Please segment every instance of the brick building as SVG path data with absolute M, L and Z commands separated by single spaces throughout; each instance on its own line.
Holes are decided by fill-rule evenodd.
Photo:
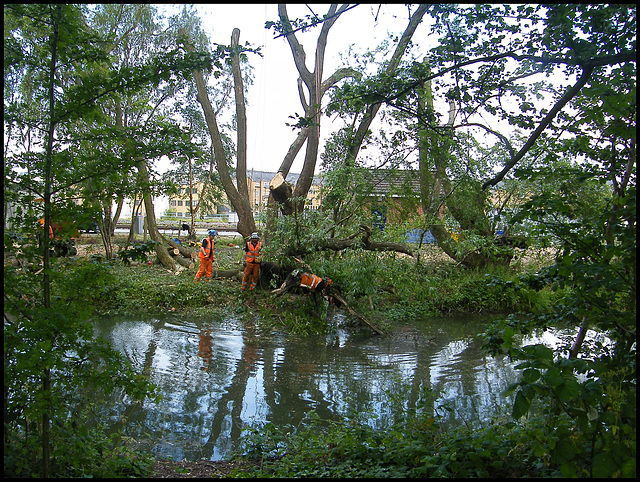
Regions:
M 275 172 L 269 172 L 252 170 L 247 172 L 247 184 L 249 192 L 249 201 L 255 214 L 262 211 L 266 207 L 270 192 L 269 186 L 270 182 L 276 174 Z M 169 207 L 172 213 L 175 213 L 179 217 L 189 217 L 190 202 L 198 202 L 198 194 L 202 187 L 202 183 L 196 183 L 193 188 L 192 199 L 190 199 L 188 187 L 182 187 L 177 194 L 169 198 Z M 314 176 L 313 182 L 308 194 L 309 203 L 308 208 L 314 210 L 319 209 L 321 202 L 321 178 L 318 176 Z M 200 213 L 204 216 L 215 214 L 224 213 L 234 211 L 227 201 L 220 206 L 217 213 Z M 290 173 L 286 179 L 295 186 L 300 174 Z M 237 186 L 235 178 L 233 183 Z

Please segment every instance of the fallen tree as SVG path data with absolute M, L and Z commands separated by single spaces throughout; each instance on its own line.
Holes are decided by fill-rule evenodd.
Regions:
M 379 335 L 383 335 L 384 331 L 371 322 L 364 316 L 351 307 L 343 295 L 340 289 L 329 280 L 325 286 L 324 281 L 314 289 L 310 289 L 309 293 L 313 295 L 317 304 L 319 295 L 325 297 L 329 300 L 334 302 L 336 307 L 346 309 L 349 313 L 367 326 Z M 280 287 L 271 291 L 273 295 L 280 296 L 287 292 L 294 290 L 306 289 L 301 288 L 300 277 L 294 272 L 290 272 Z M 311 271 L 309 266 L 302 261 L 296 258 L 296 260 Z
M 366 250 L 375 251 L 393 251 L 403 253 L 415 257 L 413 249 L 407 245 L 402 243 L 382 241 L 375 241 L 371 239 L 372 231 L 370 227 L 365 225 L 360 225 L 359 230 L 350 236 L 344 239 L 330 238 L 318 241 L 311 247 L 298 245 L 289 247 L 284 254 L 291 256 L 299 256 L 316 251 L 328 250 L 339 251 L 354 247 L 361 247 Z

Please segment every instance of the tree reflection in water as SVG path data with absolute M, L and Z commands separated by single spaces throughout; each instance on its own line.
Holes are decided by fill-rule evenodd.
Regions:
M 115 397 L 107 402 L 113 419 L 119 419 L 128 436 L 147 439 L 157 455 L 177 459 L 197 460 L 201 459 L 218 460 L 228 456 L 240 439 L 243 427 L 270 422 L 277 426 L 297 426 L 312 409 L 323 419 L 335 419 L 348 414 L 370 415 L 368 421 L 373 427 L 382 428 L 407 409 L 418 407 L 426 389 L 433 389 L 440 397 L 427 409 L 435 413 L 439 405 L 449 405 L 448 419 L 468 421 L 478 417 L 490 417 L 497 407 L 508 406 L 500 394 L 515 377 L 509 362 L 488 357 L 480 348 L 481 342 L 474 337 L 487 320 L 437 320 L 421 325 L 404 325 L 388 336 L 372 336 L 369 332 L 334 328 L 326 335 L 301 337 L 263 331 L 252 325 L 248 326 L 234 320 L 186 320 L 168 316 L 164 319 L 139 320 L 103 319 L 96 323 L 96 332 L 106 338 L 152 378 L 165 398 L 159 403 L 129 404 Z

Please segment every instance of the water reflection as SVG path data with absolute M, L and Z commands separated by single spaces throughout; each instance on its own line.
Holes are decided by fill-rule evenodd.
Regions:
M 440 394 L 432 409 L 452 420 L 469 422 L 486 419 L 509 407 L 500 394 L 516 377 L 507 360 L 488 357 L 481 349 L 481 343 L 475 336 L 486 323 L 482 320 L 435 320 L 427 326 L 403 326 L 389 336 L 371 336 L 370 332 L 334 327 L 328 335 L 301 337 L 261 331 L 254 326 L 244 326 L 236 320 L 187 320 L 169 316 L 163 318 L 137 319 L 106 318 L 94 324 L 97 334 L 107 339 L 148 375 L 165 396 L 160 403 L 145 402 L 141 407 L 115 395 L 108 403 L 112 422 L 134 438 L 147 440 L 156 455 L 178 459 L 200 459 L 219 460 L 229 455 L 240 437 L 243 427 L 268 421 L 278 426 L 298 424 L 311 409 L 321 417 L 332 419 L 348 413 L 376 413 L 369 422 L 373 427 L 385 427 L 398 407 L 412 408 L 418 405 L 426 387 Z

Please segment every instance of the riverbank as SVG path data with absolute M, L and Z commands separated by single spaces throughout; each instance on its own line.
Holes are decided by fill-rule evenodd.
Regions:
M 455 313 L 495 313 L 535 309 L 547 302 L 522 283 L 513 283 L 509 289 L 497 284 L 489 285 L 486 276 L 503 277 L 517 282 L 518 276 L 549 259 L 549 253 L 532 250 L 519 256 L 508 269 L 488 272 L 471 272 L 458 265 L 434 245 L 427 245 L 420 251 L 420 260 L 397 254 L 372 254 L 377 257 L 364 272 L 362 260 L 343 257 L 323 263 L 321 276 L 328 275 L 343 291 L 352 307 L 379 326 L 384 327 L 403 320 L 435 317 Z M 104 315 L 134 313 L 182 313 L 206 317 L 217 311 L 232 312 L 239 316 L 259 317 L 260 324 L 277 326 L 298 334 L 322 331 L 323 308 L 317 309 L 310 300 L 293 295 L 276 297 L 270 293 L 275 286 L 246 293 L 240 290 L 243 252 L 241 237 L 220 237 L 216 243 L 214 269 L 220 272 L 236 272 L 235 276 L 218 277 L 209 283 L 192 283 L 198 263 L 191 269 L 167 270 L 156 261 L 154 252 L 148 255 L 148 261 L 126 265 L 119 260 L 110 264 L 109 270 L 114 280 L 95 302 L 97 312 Z M 77 244 L 78 256 L 85 259 L 102 255 L 104 251 L 99 238 L 82 238 Z M 120 240 L 116 239 L 116 244 L 125 244 Z
M 291 332 L 306 333 L 324 330 L 322 319 L 310 304 L 301 303 L 301 299 L 293 295 L 275 299 L 268 290 L 258 290 L 252 293 L 241 293 L 239 279 L 217 279 L 209 283 L 193 283 L 194 270 L 168 271 L 155 261 L 155 255 L 151 254 L 148 262 L 127 266 L 118 261 L 110 264 L 108 270 L 115 281 L 94 304 L 98 312 L 106 314 L 142 313 L 159 312 L 211 317 L 214 312 L 232 312 L 244 319 L 258 321 L 263 326 L 277 326 Z M 408 278 L 405 285 L 397 285 L 393 290 L 383 289 L 374 291 L 368 296 L 361 296 L 355 300 L 359 308 L 375 319 L 397 320 L 407 316 L 420 317 L 429 311 L 419 311 L 419 306 L 427 306 L 431 312 L 452 310 L 456 307 L 488 311 L 495 309 L 505 298 L 502 288 L 488 291 L 481 286 L 486 283 L 483 273 L 466 273 L 431 246 L 422 255 L 421 284 L 413 284 Z M 153 460 L 147 476 L 156 478 L 241 477 L 254 473 L 262 468 L 259 461 L 250 459 L 231 461 L 183 461 Z M 241 269 L 242 252 L 237 239 L 220 238 L 216 247 L 216 263 L 218 269 Z M 85 259 L 100 254 L 101 245 L 94 243 L 78 243 L 78 254 Z M 405 271 L 413 260 L 402 257 L 394 260 L 384 259 L 388 270 Z M 427 291 L 429 298 L 416 299 L 414 295 Z M 270 462 L 270 471 L 277 473 L 281 470 L 273 467 L 278 462 Z M 283 461 L 283 472 L 289 462 Z
M 159 478 L 220 478 L 241 477 L 259 468 L 259 463 L 255 461 L 251 460 L 213 461 L 182 461 L 154 460 L 150 471 L 147 477 L 152 479 Z

